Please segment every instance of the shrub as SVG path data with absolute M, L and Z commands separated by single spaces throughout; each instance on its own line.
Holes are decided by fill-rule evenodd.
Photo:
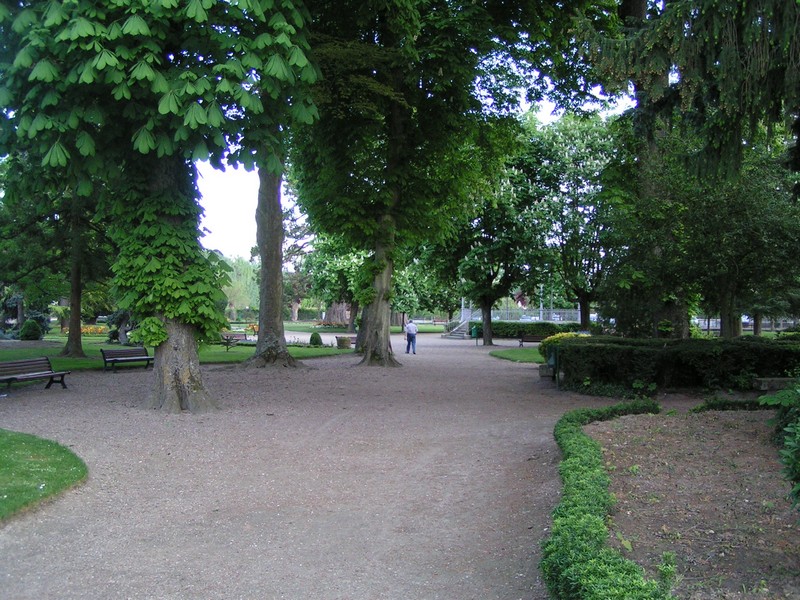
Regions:
M 313 332 L 310 337 L 309 345 L 315 347 L 322 346 L 323 344 L 321 336 L 318 332 Z
M 19 335 L 21 340 L 33 341 L 42 339 L 43 335 L 42 329 L 37 321 L 29 319 L 24 322 Z
M 549 360 L 551 349 L 563 340 L 578 337 L 590 337 L 586 335 L 574 332 L 564 332 L 551 335 L 540 342 L 538 349 L 540 354 L 545 360 Z
M 560 419 L 555 428 L 554 436 L 565 457 L 558 468 L 564 485 L 562 499 L 553 514 L 553 525 L 550 537 L 543 542 L 543 557 L 540 564 L 545 582 L 552 596 L 562 600 L 606 600 L 610 598 L 625 598 L 631 600 L 655 600 L 672 598 L 668 590 L 671 584 L 669 564 L 661 571 L 665 574 L 660 582 L 647 580 L 642 568 L 606 545 L 608 534 L 606 522 L 613 500 L 608 490 L 609 479 L 604 467 L 602 454 L 598 443 L 582 431 L 582 426 L 591 422 L 611 419 L 624 414 L 659 412 L 658 404 L 650 400 L 640 400 L 598 409 L 581 409 L 569 412 Z
M 35 310 L 29 310 L 27 313 L 27 319 L 36 321 L 40 328 L 42 333 L 42 336 L 48 333 L 51 329 L 50 324 L 50 315 L 51 314 Z
M 777 411 L 774 421 L 777 441 L 783 446 L 780 452 L 780 459 L 783 466 L 783 473 L 792 486 L 790 493 L 794 506 L 800 508 L 800 378 L 792 386 L 769 395 L 761 396 L 760 401 L 763 406 L 775 407 Z
M 613 383 L 632 388 L 636 382 L 654 383 L 661 387 L 695 387 L 749 389 L 754 377 L 773 377 L 782 376 L 800 364 L 800 343 L 789 340 L 773 340 L 748 336 L 732 340 L 714 339 L 665 340 L 661 339 L 631 339 L 606 336 L 594 336 L 590 338 L 567 338 L 560 341 L 558 347 L 559 370 L 564 374 L 563 383 L 574 388 L 588 380 L 594 383 Z

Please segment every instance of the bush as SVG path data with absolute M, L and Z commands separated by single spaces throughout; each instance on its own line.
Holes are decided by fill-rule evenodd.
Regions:
M 317 332 L 313 332 L 310 337 L 310 341 L 309 342 L 310 346 L 314 347 L 318 347 L 323 345 L 322 339 L 320 334 Z
M 780 452 L 780 459 L 783 466 L 783 473 L 792 486 L 790 493 L 794 506 L 800 508 L 800 379 L 792 386 L 769 395 L 761 396 L 760 401 L 763 406 L 774 407 L 777 411 L 774 421 L 777 441 L 783 446 Z
M 665 340 L 661 339 L 633 339 L 595 336 L 590 338 L 567 338 L 560 341 L 558 347 L 558 366 L 564 377 L 563 382 L 573 388 L 586 382 L 619 384 L 631 389 L 637 383 L 656 384 L 660 387 L 692 387 L 750 389 L 753 377 L 778 377 L 794 370 L 800 363 L 800 342 L 773 340 L 749 336 L 732 340 L 714 339 Z
M 544 359 L 549 361 L 551 349 L 556 346 L 560 342 L 566 339 L 580 337 L 589 337 L 585 334 L 581 334 L 574 332 L 564 332 L 551 335 L 540 342 L 538 349 L 540 354 Z
M 580 331 L 580 324 L 576 323 L 565 323 L 561 324 L 557 323 L 541 321 L 522 321 L 518 322 L 514 321 L 493 321 L 492 326 L 493 336 L 499 338 L 519 338 L 523 335 L 530 335 L 546 337 L 565 332 L 575 332 Z M 482 321 L 470 321 L 470 329 L 477 325 L 479 338 L 483 336 Z M 592 333 L 599 334 L 600 330 L 599 326 L 593 324 L 591 328 Z
M 49 312 L 42 312 L 35 310 L 28 310 L 27 313 L 27 319 L 36 321 L 40 328 L 43 336 L 49 332 L 51 328 L 50 325 L 50 316 Z
M 671 598 L 669 591 L 671 585 L 669 564 L 662 571 L 666 576 L 659 582 L 647 580 L 642 568 L 606 545 L 608 534 L 606 522 L 613 500 L 608 490 L 609 479 L 604 467 L 602 453 L 598 443 L 582 431 L 583 425 L 600 420 L 607 420 L 626 414 L 657 413 L 660 409 L 652 400 L 639 400 L 598 409 L 581 409 L 569 412 L 560 419 L 555 428 L 555 438 L 564 455 L 559 471 L 563 482 L 563 492 L 561 501 L 553 513 L 553 525 L 550 537 L 543 542 L 543 557 L 540 564 L 545 582 L 552 596 L 562 600 L 606 600 L 610 598 L 625 598 L 631 600 L 654 600 Z
M 33 341 L 42 339 L 43 335 L 43 331 L 38 322 L 32 319 L 29 319 L 24 322 L 19 334 L 19 338 L 22 340 Z

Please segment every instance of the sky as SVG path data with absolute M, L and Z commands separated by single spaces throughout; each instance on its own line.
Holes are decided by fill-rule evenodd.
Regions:
M 197 165 L 200 173 L 198 184 L 201 194 L 201 204 L 204 210 L 204 215 L 201 219 L 201 229 L 209 230 L 200 241 L 205 248 L 219 251 L 228 258 L 242 257 L 249 260 L 251 248 L 256 245 L 256 230 L 255 215 L 259 182 L 257 172 L 228 168 L 224 172 L 216 170 L 208 163 L 201 163 Z

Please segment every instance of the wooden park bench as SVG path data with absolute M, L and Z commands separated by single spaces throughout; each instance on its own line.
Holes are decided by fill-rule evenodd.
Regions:
M 70 371 L 54 371 L 48 357 L 37 358 L 0 362 L 0 382 L 6 382 L 9 390 L 12 383 L 40 379 L 49 379 L 45 389 L 48 389 L 57 379 L 64 389 L 67 387 L 64 380 L 65 375 L 70 373 Z
M 104 361 L 104 372 L 110 365 L 115 372 L 117 364 L 126 364 L 131 363 L 144 362 L 145 370 L 154 361 L 154 357 L 149 356 L 146 348 L 142 347 L 129 347 L 131 348 L 109 349 L 101 349 L 101 353 Z
M 540 342 L 544 340 L 547 336 L 527 334 L 523 334 L 519 340 L 519 347 L 523 347 L 525 342 L 532 343 Z

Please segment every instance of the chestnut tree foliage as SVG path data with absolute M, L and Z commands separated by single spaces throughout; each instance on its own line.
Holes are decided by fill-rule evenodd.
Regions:
M 528 89 L 532 98 L 540 97 L 552 80 L 565 84 L 557 89 L 564 91 L 580 88 L 585 76 L 568 45 L 571 13 L 560 2 L 538 1 L 512 2 L 488 0 L 414 2 L 407 0 L 379 0 L 367 3 L 341 0 L 313 4 L 314 34 L 313 45 L 325 78 L 313 93 L 320 110 L 320 121 L 296 134 L 292 162 L 298 200 L 318 230 L 343 237 L 351 245 L 371 252 L 372 291 L 363 321 L 364 364 L 396 365 L 389 338 L 393 272 L 401 250 L 441 238 L 452 226 L 452 213 L 476 211 L 475 186 L 486 177 L 481 153 L 492 146 L 489 120 L 501 118 L 519 103 L 520 89 Z M 591 6 L 586 2 L 573 2 L 569 9 Z
M 198 242 L 198 208 L 193 161 L 207 158 L 217 167 L 233 144 L 237 160 L 248 165 L 259 162 L 277 171 L 280 160 L 274 133 L 276 123 L 313 120 L 314 109 L 308 98 L 290 93 L 316 78 L 317 70 L 310 64 L 304 29 L 308 19 L 303 4 L 289 0 L 190 1 L 158 0 L 147 2 L 114 0 L 56 2 L 4 2 L 0 7 L 0 104 L 2 108 L 1 152 L 26 152 L 44 168 L 56 172 L 66 190 L 89 197 L 97 186 L 102 186 L 109 231 L 119 251 L 113 264 L 121 307 L 132 310 L 141 320 L 141 340 L 156 347 L 156 376 L 152 406 L 172 410 L 205 410 L 214 405 L 201 383 L 195 336 L 210 338 L 224 325 L 221 286 L 225 279 L 215 259 L 203 252 Z

